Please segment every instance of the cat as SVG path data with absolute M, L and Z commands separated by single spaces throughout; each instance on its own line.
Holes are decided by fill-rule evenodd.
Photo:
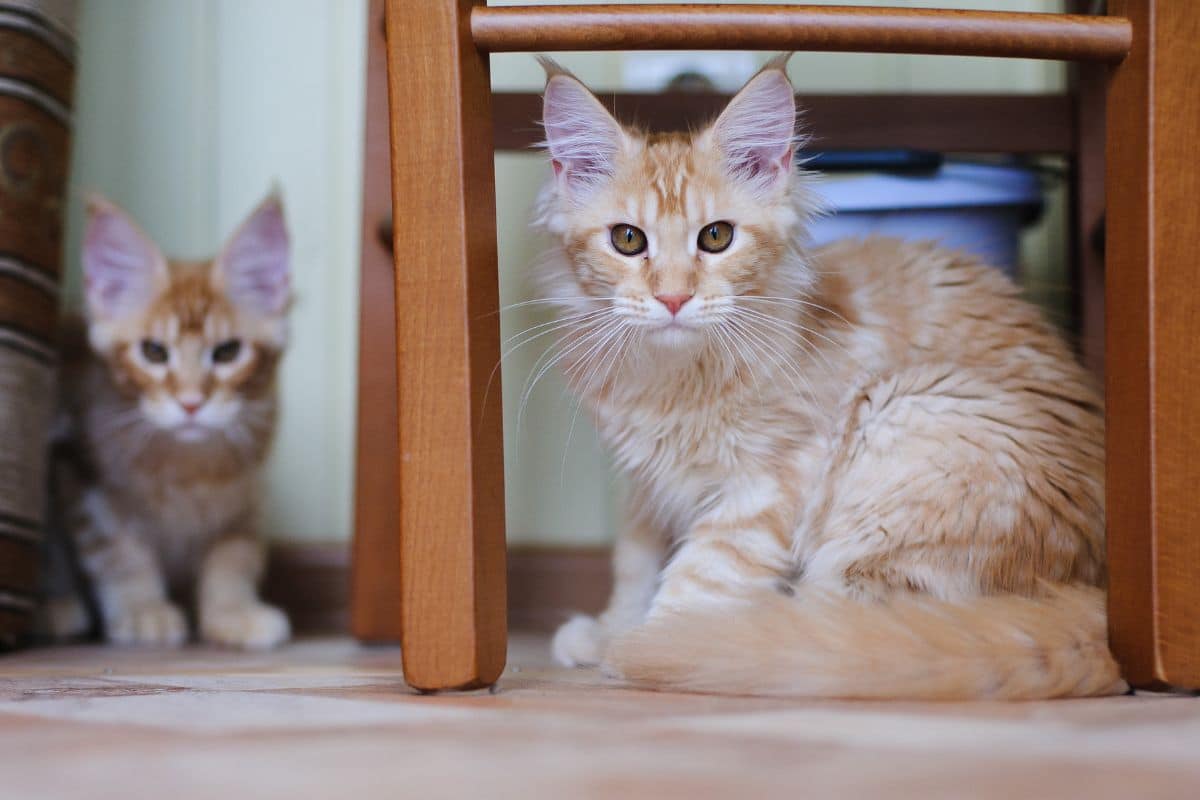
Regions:
M 186 641 L 190 632 L 182 601 L 193 599 L 199 636 L 207 642 L 246 649 L 271 648 L 287 640 L 291 631 L 286 614 L 258 599 L 257 584 L 264 567 L 264 552 L 255 530 L 256 479 L 268 450 L 277 415 L 275 375 L 288 338 L 289 242 L 281 199 L 273 192 L 249 215 L 211 262 L 171 262 L 124 211 L 99 195 L 89 199 L 82 254 L 86 301 L 86 344 L 66 353 L 60 382 L 66 433 L 75 442 L 77 468 L 59 471 L 58 501 L 70 504 L 65 523 L 106 640 L 119 644 L 174 646 Z M 87 622 L 77 599 L 66 595 L 52 599 L 47 615 L 52 634 L 80 634 Z
M 630 503 L 613 552 L 615 587 L 603 614 L 569 619 L 552 638 L 553 657 L 567 666 L 599 664 L 638 687 L 738 694 L 913 699 L 1040 698 L 1113 694 L 1126 690 L 1106 643 L 1102 399 L 1058 333 L 1000 271 L 932 243 L 868 237 L 810 249 L 803 232 L 821 206 L 809 175 L 794 165 L 798 142 L 794 93 L 781 55 L 750 80 L 711 124 L 693 133 L 647 133 L 619 124 L 579 80 L 547 58 L 543 125 L 552 171 L 535 204 L 534 225 L 553 239 L 554 251 L 534 273 L 566 332 L 554 355 L 630 486 Z

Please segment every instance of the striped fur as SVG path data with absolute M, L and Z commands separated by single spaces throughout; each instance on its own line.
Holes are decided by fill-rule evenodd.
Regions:
M 870 697 L 1039 697 L 1112 693 L 1124 688 L 1105 644 L 1103 617 L 1103 434 L 1101 400 L 1055 331 L 1000 272 L 932 244 L 870 238 L 814 250 L 804 246 L 804 226 L 817 207 L 805 175 L 791 167 L 795 109 L 781 61 L 774 61 L 745 87 L 713 125 L 691 134 L 649 135 L 624 127 L 604 180 L 583 198 L 558 169 L 541 194 L 536 221 L 559 245 L 538 273 L 546 294 L 559 308 L 563 335 L 552 357 L 591 412 L 603 439 L 635 488 L 626 529 L 616 546 L 616 585 L 609 609 L 598 618 L 574 618 L 554 638 L 555 656 L 567 665 L 600 662 L 637 684 L 708 691 Z M 577 90 L 547 94 L 550 115 L 608 114 Z M 728 249 L 714 254 L 698 247 L 698 235 L 715 220 L 731 223 L 736 231 Z M 613 225 L 633 225 L 646 233 L 646 251 L 624 256 L 609 240 Z M 656 296 L 689 297 L 677 313 Z M 575 80 L 557 68 L 550 84 Z
M 81 568 L 88 578 L 105 637 L 118 644 L 180 644 L 189 634 L 183 607 L 194 603 L 200 636 L 207 641 L 243 648 L 269 648 L 287 639 L 290 627 L 283 612 L 258 600 L 256 587 L 265 563 L 254 520 L 259 468 L 265 459 L 277 415 L 275 372 L 286 341 L 287 246 L 280 201 L 272 196 L 256 209 L 214 261 L 173 264 L 115 205 L 98 198 L 91 202 L 83 255 L 88 301 L 87 345 L 81 343 L 63 370 L 62 394 L 77 457 L 74 469 L 61 470 L 60 490 L 73 509 L 67 523 Z M 74 634 L 87 620 L 70 597 L 56 597 L 48 606 L 50 633 Z

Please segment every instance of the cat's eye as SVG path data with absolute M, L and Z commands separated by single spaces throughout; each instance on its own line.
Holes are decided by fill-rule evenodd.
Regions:
M 611 227 L 611 242 L 613 246 L 619 253 L 629 256 L 637 255 L 643 252 L 647 246 L 646 234 L 640 229 L 634 226 L 622 223 Z
M 697 244 L 701 250 L 711 253 L 719 253 L 728 248 L 732 242 L 734 230 L 733 225 L 723 220 L 706 225 L 699 233 Z
M 143 339 L 140 344 L 140 348 L 142 356 L 148 363 L 155 364 L 163 364 L 167 362 L 169 357 L 169 352 L 166 346 L 157 341 L 149 339 Z
M 222 364 L 229 363 L 235 360 L 240 353 L 241 343 L 239 339 L 231 339 L 223 342 L 214 347 L 212 353 L 212 359 L 214 363 Z

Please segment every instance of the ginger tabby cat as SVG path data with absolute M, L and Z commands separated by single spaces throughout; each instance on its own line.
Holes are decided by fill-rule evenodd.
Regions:
M 75 556 L 87 580 L 105 638 L 120 644 L 177 645 L 186 640 L 189 629 L 184 609 L 193 599 L 199 635 L 206 641 L 248 649 L 270 648 L 289 638 L 289 623 L 283 612 L 258 600 L 257 583 L 264 568 L 264 551 L 254 529 L 258 473 L 267 452 L 277 415 L 275 371 L 286 344 L 289 291 L 289 247 L 281 202 L 273 194 L 254 210 L 212 262 L 171 262 L 120 208 L 100 197 L 90 200 L 82 257 L 86 285 L 87 347 L 63 369 L 62 392 L 78 459 L 71 490 L 59 490 L 71 508 L 67 520 Z M 61 596 L 49 605 L 49 626 L 57 635 L 79 633 L 87 625 L 79 604 Z
M 579 81 L 548 59 L 543 121 L 553 172 L 539 199 L 535 222 L 556 244 L 538 275 L 566 333 L 555 356 L 633 489 L 627 521 L 614 550 L 615 587 L 607 610 L 597 618 L 577 617 L 557 631 L 552 652 L 565 665 L 598 664 L 638 685 L 713 692 L 877 698 L 1034 698 L 1109 694 L 1125 690 L 1106 643 L 1104 604 L 1103 426 L 1101 398 L 1056 331 L 1001 272 L 934 244 L 874 238 L 809 249 L 803 232 L 820 205 L 806 173 L 794 167 L 796 106 L 783 58 L 771 62 L 741 90 L 712 124 L 692 133 L 648 134 L 620 125 Z

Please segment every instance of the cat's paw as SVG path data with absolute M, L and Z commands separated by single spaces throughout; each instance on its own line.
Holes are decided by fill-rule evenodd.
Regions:
M 287 641 L 290 635 L 290 625 L 287 617 L 280 609 L 261 603 L 223 607 L 201 613 L 201 637 L 209 643 L 249 650 L 264 650 L 273 648 Z
M 188 632 L 186 619 L 180 609 L 166 601 L 154 601 L 137 605 L 113 617 L 106 625 L 106 638 L 112 643 L 124 645 L 178 646 L 186 641 Z
M 67 595 L 48 599 L 39 610 L 35 623 L 35 630 L 41 636 L 57 641 L 63 641 L 80 637 L 88 633 L 92 625 L 92 620 L 88 609 L 81 599 L 74 595 Z
M 561 665 L 569 667 L 595 666 L 601 662 L 609 637 L 601 623 L 592 616 L 579 615 L 572 618 L 558 629 L 553 638 L 551 647 L 553 659 Z

